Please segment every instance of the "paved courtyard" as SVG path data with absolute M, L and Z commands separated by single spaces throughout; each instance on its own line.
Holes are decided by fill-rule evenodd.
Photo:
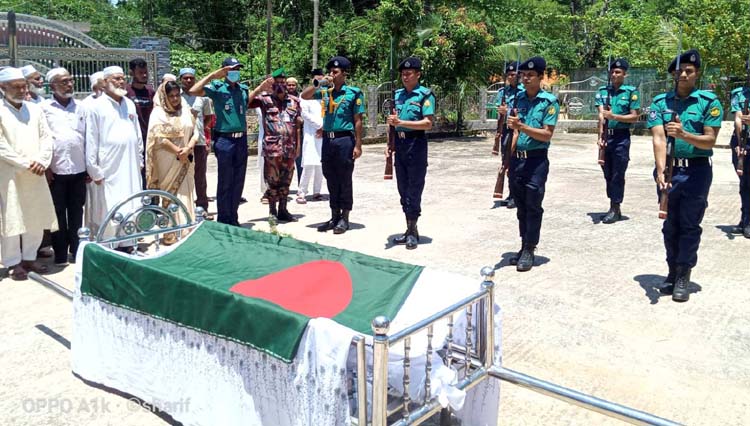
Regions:
M 394 181 L 383 181 L 383 145 L 367 145 L 355 169 L 355 205 L 351 217 L 353 229 L 343 235 L 317 233 L 315 226 L 329 217 L 327 202 L 290 203 L 290 210 L 301 219 L 296 223 L 278 225 L 278 230 L 296 238 L 455 272 L 480 279 L 478 272 L 483 265 L 496 266 L 497 300 L 502 307 L 504 365 L 513 369 L 686 424 L 697 425 L 750 425 L 750 320 L 747 257 L 750 252 L 750 241 L 727 232 L 739 219 L 738 184 L 727 149 L 716 150 L 713 179 L 697 268 L 693 271 L 693 293 L 689 302 L 680 305 L 657 293 L 666 271 L 652 172 L 653 162 L 650 137 L 633 137 L 623 213 L 628 219 L 612 225 L 597 223 L 608 207 L 602 174 L 596 163 L 595 135 L 561 134 L 554 136 L 541 240 L 534 270 L 521 274 L 508 264 L 508 257 L 520 247 L 515 212 L 496 205 L 491 197 L 500 159 L 489 155 L 492 139 L 483 137 L 431 141 L 428 174 L 419 229 L 423 242 L 414 252 L 388 243 L 388 238 L 405 230 Z M 66 300 L 32 282 L 14 282 L 7 278 L 0 280 L 0 425 L 162 425 L 165 421 L 119 396 L 84 384 L 70 373 L 71 306 Z M 500 425 L 563 425 L 620 424 L 603 416 L 503 382 Z M 256 157 L 250 157 L 240 221 L 253 229 L 268 230 L 266 206 L 261 205 Z M 72 288 L 73 266 L 48 276 Z M 43 403 L 63 398 L 72 406 L 47 408 Z M 211 156 L 209 188 L 215 188 L 215 160 Z M 719 142 L 726 145 L 729 135 L 723 133 Z

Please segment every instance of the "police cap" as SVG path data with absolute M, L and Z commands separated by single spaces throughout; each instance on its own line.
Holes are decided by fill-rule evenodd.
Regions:
M 339 68 L 343 70 L 348 70 L 352 63 L 345 57 L 341 56 L 335 56 L 330 59 L 326 65 L 326 69 Z
M 619 58 L 612 60 L 609 64 L 609 68 L 612 69 L 618 68 L 624 70 L 622 71 L 626 71 L 629 69 L 629 65 L 628 61 L 624 58 Z
M 699 52 L 694 49 L 692 49 L 685 52 L 679 56 L 679 60 L 680 64 L 693 64 L 696 68 L 700 68 L 701 64 L 701 60 Z M 668 73 L 672 73 L 676 69 L 677 63 L 677 57 L 675 57 L 668 67 Z
M 398 64 L 398 70 L 401 71 L 405 69 L 411 69 L 415 70 L 420 71 L 422 66 L 421 61 L 418 57 L 411 56 L 404 59 Z
M 546 62 L 544 58 L 536 56 L 529 59 L 524 62 L 518 67 L 521 72 L 528 71 L 534 71 L 539 74 L 543 73 L 546 69 Z
M 222 67 L 224 67 L 231 66 L 236 68 L 240 68 L 243 66 L 238 59 L 237 59 L 233 57 L 227 57 L 222 63 Z
M 505 73 L 518 71 L 517 70 L 519 63 L 515 62 L 511 62 L 507 64 L 506 63 L 505 72 Z

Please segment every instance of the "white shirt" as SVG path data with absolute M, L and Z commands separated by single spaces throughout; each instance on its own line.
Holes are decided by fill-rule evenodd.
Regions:
M 187 93 L 183 92 L 182 95 L 183 98 L 191 108 L 192 113 L 196 119 L 195 131 L 198 132 L 198 140 L 195 146 L 205 146 L 206 144 L 204 129 L 204 113 L 205 109 L 204 105 L 205 101 L 205 97 L 192 96 Z
M 301 99 L 301 114 L 304 121 L 303 131 L 304 129 L 302 152 L 302 160 L 303 166 L 314 166 L 321 165 L 322 138 L 316 137 L 317 130 L 322 128 L 323 122 L 321 102 L 318 100 L 307 100 Z
M 54 174 L 63 175 L 69 175 L 81 173 L 86 171 L 85 152 L 85 107 L 79 102 L 71 98 L 67 106 L 63 106 L 54 98 L 45 101 L 41 104 L 54 141 L 54 151 L 50 168 Z

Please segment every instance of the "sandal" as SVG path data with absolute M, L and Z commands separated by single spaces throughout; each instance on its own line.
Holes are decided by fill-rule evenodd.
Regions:
M 315 201 L 320 201 L 324 198 L 322 194 L 318 193 L 313 195 L 312 199 Z
M 266 196 L 262 196 L 260 200 L 262 204 L 269 204 L 269 200 Z
M 306 198 L 304 196 L 300 195 L 298 195 L 296 199 L 296 203 L 299 204 L 306 204 L 307 202 Z
M 22 261 L 22 265 L 25 270 L 29 272 L 34 272 L 40 274 L 44 274 L 50 271 L 49 270 L 48 265 L 40 264 L 34 261 Z
M 27 280 L 28 278 L 28 272 L 25 270 L 21 264 L 20 264 L 8 269 L 10 269 L 10 278 L 15 281 L 20 281 Z

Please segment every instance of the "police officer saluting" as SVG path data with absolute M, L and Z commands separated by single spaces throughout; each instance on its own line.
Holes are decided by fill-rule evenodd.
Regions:
M 321 156 L 322 167 L 330 195 L 331 219 L 317 228 L 321 233 L 333 229 L 335 234 L 341 234 L 349 230 L 349 214 L 353 205 L 352 177 L 355 160 L 361 156 L 362 132 L 363 128 L 362 115 L 365 111 L 364 98 L 360 88 L 345 85 L 350 62 L 346 57 L 337 56 L 330 59 L 326 67 L 330 73 L 321 80 L 314 80 L 313 86 L 307 87 L 300 95 L 302 99 L 313 99 L 320 100 L 324 115 L 323 126 L 323 142 Z
M 712 168 L 710 159 L 721 124 L 723 113 L 720 102 L 713 93 L 696 89 L 696 83 L 700 76 L 701 57 L 697 51 L 691 50 L 679 56 L 679 69 L 676 57 L 669 66 L 668 72 L 673 73 L 677 82 L 676 91 L 658 95 L 651 103 L 647 126 L 652 132 L 658 190 L 669 188 L 667 216 L 662 229 L 669 273 L 660 292 L 672 295 L 673 300 L 683 302 L 689 299 L 688 288 L 691 270 L 697 264 L 697 254 L 702 230 L 700 226 L 707 204 L 707 199 L 712 179 Z M 665 174 L 667 137 L 674 138 L 673 176 L 670 183 L 665 181 Z
M 504 87 L 499 90 L 497 94 L 496 103 L 498 114 L 507 118 L 509 106 L 513 105 L 513 101 L 519 90 L 523 90 L 523 85 L 519 83 L 519 79 L 517 73 L 517 68 L 520 64 L 516 62 L 512 62 L 506 65 Z M 512 142 L 510 138 L 511 133 L 505 123 L 502 127 L 501 142 L 501 154 L 503 157 L 503 161 L 506 161 L 505 155 L 508 155 L 507 144 Z M 500 203 L 505 204 L 507 208 L 511 209 L 515 208 L 515 202 L 513 198 L 512 188 L 509 183 L 509 194 L 507 198 Z
M 543 210 L 542 205 L 549 168 L 549 162 L 547 154 L 559 113 L 559 106 L 556 96 L 541 90 L 541 83 L 546 67 L 546 61 L 541 57 L 532 57 L 518 67 L 523 76 L 524 89 L 517 94 L 517 116 L 508 115 L 508 127 L 515 130 L 514 143 L 514 156 L 511 160 L 509 179 L 512 193 L 516 203 L 522 247 L 517 257 L 511 260 L 511 264 L 516 264 L 518 271 L 528 271 L 533 267 L 535 249 L 539 241 Z
M 630 145 L 630 127 L 638 120 L 640 107 L 640 95 L 635 87 L 623 84 L 626 77 L 629 65 L 626 59 L 621 58 L 610 61 L 609 68 L 611 87 L 603 86 L 598 89 L 595 103 L 599 111 L 599 125 L 601 129 L 607 119 L 607 125 L 606 140 L 598 140 L 599 147 L 605 147 L 605 160 L 602 169 L 606 183 L 606 190 L 607 196 L 610 200 L 610 209 L 601 221 L 607 225 L 621 220 L 621 213 L 620 206 L 623 200 L 625 181 L 625 174 L 628 166 Z M 605 103 L 609 105 L 609 109 L 605 109 Z
M 421 198 L 425 182 L 428 152 L 425 132 L 433 127 L 435 99 L 430 89 L 420 85 L 421 71 L 421 60 L 416 57 L 408 57 L 399 63 L 398 68 L 404 88 L 396 90 L 395 99 L 396 113 L 388 117 L 387 124 L 394 126 L 396 133 L 394 163 L 401 206 L 406 217 L 407 229 L 404 234 L 393 239 L 394 244 L 405 244 L 407 249 L 417 249 L 419 239 L 417 221 L 421 213 Z

